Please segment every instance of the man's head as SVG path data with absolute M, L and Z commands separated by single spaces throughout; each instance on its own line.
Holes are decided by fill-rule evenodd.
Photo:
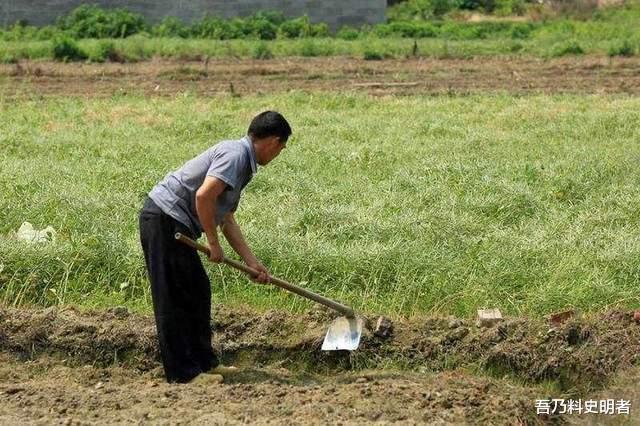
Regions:
M 252 121 L 247 132 L 253 142 L 255 149 L 257 163 L 263 166 L 267 164 L 276 157 L 286 146 L 287 141 L 292 132 L 290 125 L 280 113 L 273 111 L 265 111 L 256 116 Z

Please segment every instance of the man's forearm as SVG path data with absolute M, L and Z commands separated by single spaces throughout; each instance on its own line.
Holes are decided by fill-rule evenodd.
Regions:
M 246 264 L 252 264 L 259 263 L 257 259 L 249 247 L 244 238 L 240 228 L 234 220 L 227 220 L 224 224 L 222 231 L 230 245 L 243 260 Z
M 209 243 L 219 243 L 215 220 L 216 210 L 215 200 L 210 200 L 205 197 L 196 197 L 196 211 L 198 215 L 198 218 Z

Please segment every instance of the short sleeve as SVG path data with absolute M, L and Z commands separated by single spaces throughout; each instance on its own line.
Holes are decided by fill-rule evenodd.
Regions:
M 215 150 L 212 154 L 212 161 L 207 172 L 207 176 L 216 177 L 235 189 L 239 184 L 242 167 L 243 158 L 240 152 L 227 150 Z

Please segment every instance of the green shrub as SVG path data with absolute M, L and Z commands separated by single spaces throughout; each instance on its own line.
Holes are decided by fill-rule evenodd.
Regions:
M 98 42 L 98 43 L 94 51 L 88 52 L 88 57 L 91 61 L 98 62 L 104 62 L 108 61 L 113 62 L 124 62 L 125 60 L 122 54 L 120 54 L 117 50 L 114 43 L 111 41 L 102 40 Z
M 53 55 L 54 59 L 66 62 L 84 60 L 88 57 L 84 51 L 80 49 L 76 42 L 68 36 L 58 36 L 53 41 Z
M 231 21 L 225 20 L 215 17 L 206 16 L 202 20 L 195 22 L 192 26 L 191 34 L 198 38 L 205 38 L 223 40 L 243 38 L 247 35 L 243 31 L 243 21 L 238 19 Z
M 258 15 L 254 15 L 245 20 L 239 19 L 236 20 L 238 26 L 244 35 L 253 38 L 257 38 L 261 40 L 271 40 L 275 39 L 278 32 L 278 27 L 264 16 Z
M 442 23 L 439 29 L 439 34 L 449 39 L 466 40 L 484 39 L 494 37 L 511 37 L 514 26 L 519 25 L 527 25 L 525 24 L 515 24 L 510 22 L 498 21 L 491 21 L 471 23 L 450 21 Z
M 577 40 L 573 39 L 565 42 L 555 44 L 552 48 L 551 56 L 558 57 L 568 55 L 581 55 L 585 53 L 583 48 L 580 45 Z
M 37 27 L 29 26 L 21 22 L 12 25 L 3 30 L 1 35 L 1 39 L 5 41 L 13 41 L 32 40 L 36 39 L 35 35 L 37 34 Z
M 519 23 L 513 25 L 510 32 L 511 39 L 526 39 L 530 37 L 532 30 L 532 26 L 529 24 L 525 24 Z
M 335 36 L 340 39 L 347 40 L 353 40 L 357 39 L 360 35 L 360 33 L 357 29 L 350 27 L 347 26 L 343 26 L 337 31 Z
M 616 56 L 620 56 L 629 57 L 634 56 L 635 50 L 631 43 L 626 39 L 620 44 L 616 44 L 611 46 L 608 51 L 608 55 L 611 57 Z
M 437 36 L 438 29 L 430 23 L 422 22 L 395 22 L 388 25 L 388 30 L 390 34 L 407 38 L 424 38 Z
M 417 6 L 415 1 L 403 1 L 399 3 L 392 6 L 388 7 L 387 12 L 387 17 L 389 22 L 402 21 L 409 21 L 417 19 L 427 19 L 431 17 L 431 14 L 424 16 L 422 9 Z
M 495 6 L 494 13 L 499 16 L 523 15 L 526 11 L 525 2 L 524 0 L 495 0 Z
M 5 30 L 0 29 L 0 40 L 9 41 L 39 41 L 50 40 L 56 36 L 61 34 L 61 31 L 57 28 L 53 26 L 44 26 L 42 27 L 28 26 L 21 23 L 17 23 L 4 29 Z
M 311 24 L 311 34 L 309 34 L 313 37 L 325 37 L 329 36 L 329 28 L 327 24 L 325 23 L 320 23 L 316 24 Z
M 142 15 L 131 12 L 125 9 L 114 9 L 106 10 L 93 5 L 82 5 L 75 9 L 66 16 L 59 19 L 57 24 L 59 28 L 76 38 L 124 38 L 137 33 L 147 30 L 147 25 Z
M 165 17 L 158 25 L 154 26 L 151 30 L 151 35 L 158 37 L 174 37 L 187 38 L 190 34 L 190 28 L 177 18 L 173 17 Z
M 364 52 L 364 56 L 363 56 L 365 60 L 383 60 L 384 58 L 384 54 L 377 50 L 372 48 L 366 48 Z
M 282 12 L 276 11 L 264 10 L 266 11 L 259 11 L 252 16 L 257 19 L 265 20 L 271 23 L 277 27 L 284 23 L 287 19 L 285 17 Z
M 39 28 L 35 37 L 35 40 L 45 41 L 46 40 L 50 40 L 54 38 L 63 34 L 61 30 L 54 26 L 44 26 Z
M 253 55 L 254 59 L 260 59 L 260 60 L 273 58 L 274 56 L 267 43 L 263 42 L 257 44 L 254 50 Z
M 481 10 L 485 12 L 490 13 L 495 9 L 495 0 L 461 0 L 457 3 L 459 8 L 465 10 Z
M 308 40 L 304 40 L 301 46 L 301 55 L 307 57 L 312 57 L 319 56 L 322 54 L 320 49 L 318 45 L 311 39 L 306 39 Z
M 446 38 L 450 39 L 465 40 L 483 39 L 486 38 L 487 33 L 485 29 L 479 25 L 453 22 L 445 22 L 440 29 L 440 34 Z
M 311 25 L 309 19 L 306 15 L 299 18 L 287 20 L 280 25 L 279 30 L 280 35 L 285 38 L 292 38 L 307 37 L 311 36 Z
M 436 37 L 438 33 L 438 29 L 433 24 L 426 22 L 393 22 L 389 24 L 382 24 L 375 27 L 374 33 L 380 37 L 385 37 L 393 35 L 409 38 L 419 38 Z
M 18 63 L 18 58 L 15 56 L 11 54 L 7 53 L 4 53 L 0 54 L 0 63 L 7 64 L 13 64 Z
M 410 0 L 402 2 L 390 7 L 387 12 L 389 22 L 395 22 L 421 20 L 426 20 L 442 16 L 448 12 L 458 7 L 458 0 Z

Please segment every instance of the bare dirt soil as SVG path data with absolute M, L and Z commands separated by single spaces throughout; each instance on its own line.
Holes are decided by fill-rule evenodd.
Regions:
M 574 57 L 548 60 L 528 58 L 509 59 L 495 58 L 454 59 L 417 58 L 397 60 L 369 61 L 345 57 L 330 58 L 295 58 L 264 60 L 229 59 L 204 61 L 181 61 L 156 59 L 145 62 L 125 64 L 116 63 L 98 64 L 74 63 L 70 64 L 34 61 L 0 65 L 0 93 L 9 98 L 58 95 L 103 96 L 129 93 L 165 96 L 187 91 L 205 95 L 233 94 L 237 96 L 295 90 L 353 91 L 377 95 L 398 94 L 402 95 L 425 94 L 464 94 L 491 91 L 517 93 L 640 93 L 640 58 Z
M 355 424 L 375 422 L 411 424 L 442 423 L 541 424 L 545 423 L 640 424 L 640 393 L 636 390 L 640 372 L 640 327 L 629 312 L 612 312 L 588 318 L 573 318 L 557 326 L 521 318 L 509 318 L 488 329 L 468 320 L 451 318 L 424 318 L 396 321 L 391 335 L 382 338 L 373 333 L 374 318 L 369 318 L 359 351 L 352 353 L 319 351 L 323 335 L 332 315 L 320 309 L 296 317 L 276 311 L 262 312 L 216 306 L 213 324 L 214 345 L 224 362 L 241 367 L 237 374 L 227 377 L 224 384 L 168 384 L 163 381 L 152 317 L 134 314 L 121 307 L 99 312 L 82 312 L 73 308 L 25 309 L 0 308 L 0 424 L 196 423 Z M 553 398 L 595 399 L 610 398 L 631 400 L 631 414 L 617 416 L 573 415 L 537 416 L 534 401 Z

